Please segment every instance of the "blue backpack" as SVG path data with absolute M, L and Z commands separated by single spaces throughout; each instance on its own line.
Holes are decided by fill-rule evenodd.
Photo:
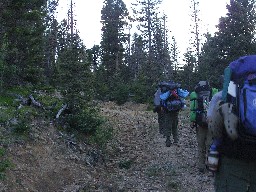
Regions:
M 239 118 L 238 132 L 240 139 L 251 141 L 256 141 L 256 55 L 250 55 L 248 56 L 241 57 L 237 60 L 231 62 L 224 72 L 224 78 L 223 97 L 224 101 L 233 103 L 235 107 L 235 112 Z M 230 80 L 233 84 L 233 90 L 234 94 L 229 94 L 230 90 Z
M 189 92 L 186 90 L 180 89 L 181 85 L 172 81 L 168 81 L 170 82 L 161 82 L 159 85 L 161 91 L 160 98 L 161 106 L 167 111 L 178 111 L 184 107 L 185 103 L 185 102 L 184 98 L 188 96 Z

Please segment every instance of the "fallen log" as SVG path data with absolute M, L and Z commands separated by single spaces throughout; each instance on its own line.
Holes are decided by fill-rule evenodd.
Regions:
M 32 104 L 37 107 L 42 108 L 44 108 L 42 104 L 40 102 L 36 101 L 32 95 L 29 95 L 29 100 L 30 98 L 31 104 Z
M 18 94 L 15 94 L 16 98 L 17 97 L 16 101 L 20 102 L 21 105 L 30 105 L 30 99 L 29 98 L 25 98 L 22 96 Z
M 59 110 L 56 116 L 56 119 L 58 119 L 63 111 L 66 110 L 68 105 L 66 103 L 64 106 L 63 104 L 60 110 Z

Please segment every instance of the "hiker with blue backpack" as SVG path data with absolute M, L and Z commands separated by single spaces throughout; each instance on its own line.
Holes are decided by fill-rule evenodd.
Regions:
M 178 116 L 179 112 L 185 105 L 185 99 L 188 95 L 189 93 L 188 91 L 181 88 L 181 85 L 172 81 L 167 81 L 169 82 L 162 81 L 164 82 L 159 83 L 158 87 L 159 87 L 158 92 L 155 93 L 155 97 L 154 102 L 155 107 L 154 112 L 158 113 L 159 130 L 166 138 L 166 146 L 169 147 L 171 146 L 171 135 L 173 136 L 174 144 L 178 144 Z
M 212 144 L 209 150 L 208 161 L 208 168 L 215 173 L 215 188 L 216 192 L 234 192 L 256 191 L 256 110 L 256 55 L 247 55 L 249 56 L 244 56 L 230 63 L 228 67 L 224 71 L 224 77 L 223 90 L 217 94 L 215 101 L 210 103 L 211 112 L 209 112 L 209 130 L 211 131 L 213 138 Z
M 159 132 L 160 134 L 164 134 L 164 119 L 163 121 L 164 116 L 164 112 L 161 107 L 161 101 L 160 96 L 162 92 L 161 93 L 161 89 L 159 86 L 158 88 L 154 95 L 154 108 L 153 112 L 156 112 L 158 116 L 157 120 L 158 118 Z
M 198 147 L 197 145 L 198 166 L 197 164 L 198 170 L 199 172 L 204 173 L 206 170 L 206 154 L 209 147 L 211 143 L 211 138 L 209 134 L 207 120 L 206 115 L 209 103 L 212 97 L 218 90 L 219 89 L 213 88 L 211 87 L 208 81 L 199 81 L 196 85 L 193 92 L 191 92 L 190 97 L 190 117 L 191 127 L 195 129 L 196 131 L 196 136 Z

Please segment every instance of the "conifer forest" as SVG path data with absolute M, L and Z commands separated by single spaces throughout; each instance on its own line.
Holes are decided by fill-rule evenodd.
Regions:
M 152 110 L 153 97 L 159 82 L 171 80 L 180 83 L 183 88 L 191 92 L 198 81 L 203 80 L 208 80 L 212 86 L 220 89 L 222 84 L 220 77 L 229 63 L 245 55 L 256 54 L 256 27 L 255 0 L 230 0 L 226 7 L 227 14 L 218 19 L 217 31 L 213 34 L 201 34 L 200 27 L 199 4 L 198 0 L 191 0 L 190 16 L 192 21 L 190 34 L 191 40 L 185 53 L 180 53 L 179 48 L 174 36 L 168 36 L 170 30 L 166 26 L 166 15 L 158 8 L 163 0 L 136 0 L 131 9 L 121 0 L 104 0 L 101 10 L 101 37 L 100 44 L 96 44 L 91 47 L 86 47 L 76 24 L 75 0 L 71 1 L 68 16 L 61 21 L 57 20 L 57 9 L 60 0 L 0 0 L 0 136 L 0 179 L 10 179 L 15 176 L 7 172 L 18 169 L 11 156 L 10 146 L 17 145 L 22 146 L 39 141 L 41 137 L 47 138 L 40 135 L 43 131 L 34 127 L 45 127 L 49 134 L 53 134 L 51 126 L 58 132 L 58 138 L 62 138 L 63 143 L 83 153 L 84 149 L 77 143 L 82 141 L 90 146 L 96 144 L 104 153 L 108 142 L 112 140 L 116 133 L 106 119 L 102 117 L 98 105 L 107 102 L 112 102 L 121 107 L 125 103 L 129 102 L 148 106 L 146 110 Z M 129 29 L 132 23 L 138 30 L 132 34 Z M 180 61 L 179 54 L 182 54 L 184 59 Z M 85 185 L 83 190 L 76 191 L 87 191 Z M 27 191 L 22 188 L 16 191 Z M 40 191 L 35 188 L 29 191 Z M 46 139 L 41 142 L 51 142 Z M 99 159 L 101 153 L 97 153 Z

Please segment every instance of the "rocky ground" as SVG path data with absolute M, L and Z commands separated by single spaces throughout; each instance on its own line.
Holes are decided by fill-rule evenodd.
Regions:
M 203 174 L 198 172 L 196 165 L 196 159 L 197 147 L 195 135 L 195 130 L 189 127 L 188 109 L 181 112 L 179 119 L 180 144 L 169 147 L 165 147 L 165 139 L 158 133 L 157 116 L 155 113 L 146 110 L 148 106 L 130 103 L 120 106 L 118 106 L 111 102 L 99 104 L 102 115 L 109 119 L 109 123 L 113 126 L 114 132 L 114 137 L 109 143 L 107 148 L 103 151 L 100 150 L 95 146 L 90 145 L 88 141 L 78 142 L 73 137 L 58 130 L 51 123 L 43 122 L 34 122 L 33 132 L 29 141 L 25 142 L 20 140 L 8 145 L 7 154 L 13 165 L 11 169 L 7 171 L 5 178 L 0 184 L 0 191 L 9 192 L 96 192 L 165 192 L 213 192 L 213 179 L 212 174 L 208 172 Z

